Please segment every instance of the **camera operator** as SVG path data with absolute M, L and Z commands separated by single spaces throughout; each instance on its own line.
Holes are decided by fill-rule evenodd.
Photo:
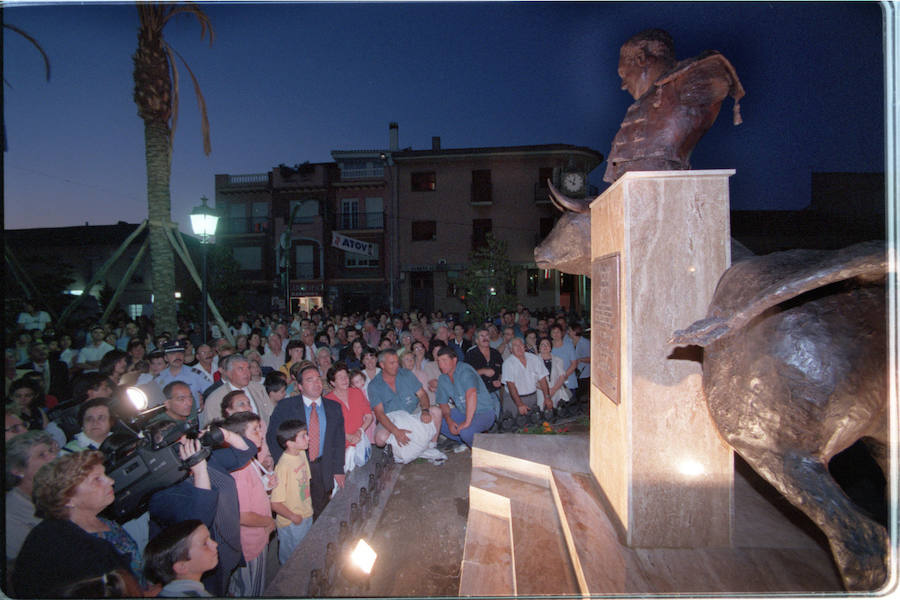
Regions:
M 149 511 L 151 522 L 151 538 L 163 528 L 185 520 L 199 519 L 207 526 L 218 545 L 219 559 L 217 567 L 203 578 L 204 586 L 215 596 L 226 596 L 231 571 L 244 562 L 241 549 L 239 508 L 236 484 L 229 473 L 243 467 L 255 457 L 257 449 L 253 443 L 238 434 L 216 427 L 222 434 L 227 447 L 214 449 L 207 460 L 191 460 L 203 450 L 200 441 L 183 436 L 180 440 L 179 456 L 191 470 L 188 479 L 152 494 L 149 503 Z

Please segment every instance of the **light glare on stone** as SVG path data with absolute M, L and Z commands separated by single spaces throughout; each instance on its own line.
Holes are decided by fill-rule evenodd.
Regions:
M 141 411 L 147 407 L 148 403 L 147 397 L 143 390 L 136 387 L 130 387 L 126 389 L 126 395 L 131 403 L 135 408 L 136 410 Z
M 367 575 L 371 573 L 372 568 L 377 557 L 376 552 L 361 538 L 351 554 L 351 559 L 354 564 Z
M 679 466 L 679 472 L 687 476 L 698 476 L 703 474 L 705 470 L 702 464 L 696 460 L 692 459 L 685 459 Z

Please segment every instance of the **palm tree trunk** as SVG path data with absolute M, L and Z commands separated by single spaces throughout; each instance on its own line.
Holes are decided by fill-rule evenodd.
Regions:
M 169 143 L 169 130 L 167 124 L 145 119 L 145 150 L 146 156 L 148 209 L 154 321 L 155 329 L 158 333 L 167 331 L 173 334 L 177 331 L 175 293 L 175 267 L 173 250 L 166 237 L 164 228 L 171 226 L 170 187 L 171 149 Z

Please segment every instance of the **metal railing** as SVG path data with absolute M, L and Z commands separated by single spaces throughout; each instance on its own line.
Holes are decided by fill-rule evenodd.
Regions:
M 351 168 L 345 168 L 341 169 L 341 178 L 345 180 L 348 179 L 365 179 L 382 178 L 384 175 L 384 170 L 383 166 L 375 166 L 371 167 Z
M 233 217 L 223 218 L 220 224 L 218 233 L 228 234 L 265 233 L 269 231 L 271 224 L 269 219 L 264 217 L 241 218 Z
M 333 228 L 339 230 L 362 229 L 384 229 L 384 211 L 369 211 L 365 212 L 355 211 L 345 212 L 334 214 Z
M 228 175 L 228 185 L 250 185 L 267 184 L 269 180 L 269 173 L 260 173 L 256 174 Z

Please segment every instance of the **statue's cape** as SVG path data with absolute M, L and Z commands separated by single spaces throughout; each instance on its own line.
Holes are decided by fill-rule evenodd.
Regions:
M 730 79 L 729 94 L 734 99 L 733 118 L 734 125 L 739 125 L 742 121 L 739 104 L 740 100 L 745 95 L 745 91 L 732 64 L 720 53 L 714 50 L 707 50 L 697 56 L 680 61 L 673 69 L 659 78 L 654 84 L 657 89 L 657 93 L 661 92 L 663 86 L 688 77 L 698 70 L 711 67 L 724 70 Z

